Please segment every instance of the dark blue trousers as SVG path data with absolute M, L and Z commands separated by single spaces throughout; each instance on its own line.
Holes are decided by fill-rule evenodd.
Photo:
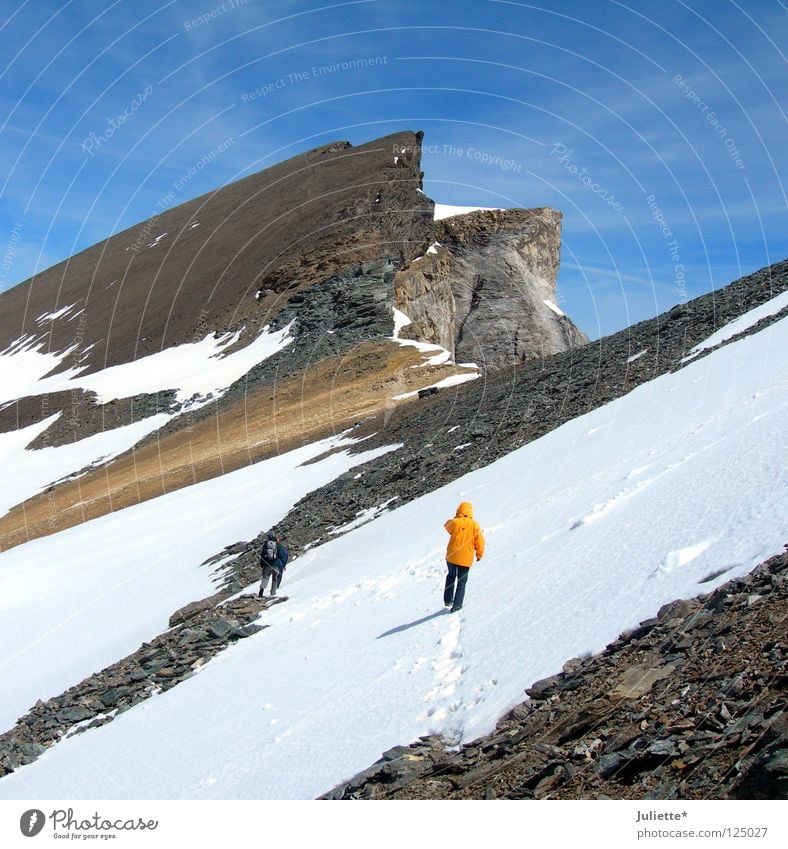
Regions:
M 447 565 L 448 571 L 445 584 L 444 597 L 444 604 L 448 606 L 451 605 L 453 610 L 458 610 L 462 608 L 464 599 L 466 585 L 470 568 L 454 564 L 447 561 Z

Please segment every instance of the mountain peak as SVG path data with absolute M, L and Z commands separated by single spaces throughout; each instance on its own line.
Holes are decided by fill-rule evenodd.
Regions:
M 84 315 L 78 341 L 80 367 L 88 371 L 128 362 L 161 350 L 192 341 L 207 329 L 223 333 L 246 325 L 263 326 L 283 295 L 323 279 L 344 266 L 391 252 L 405 263 L 427 245 L 432 225 L 433 202 L 417 190 L 421 187 L 419 133 L 401 132 L 355 147 L 343 141 L 326 144 L 175 207 L 177 190 L 168 193 L 149 218 L 0 294 L 0 345 L 6 346 L 21 338 L 57 353 L 75 345 L 74 325 L 53 319 L 42 330 L 35 317 L 55 314 L 64 304 L 73 305 Z M 261 303 L 255 296 L 261 288 L 275 291 L 278 299 Z

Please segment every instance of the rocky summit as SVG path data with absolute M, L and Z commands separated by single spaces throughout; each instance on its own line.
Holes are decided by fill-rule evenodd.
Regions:
M 354 148 L 347 141 L 324 145 L 180 205 L 174 191 L 160 200 L 146 220 L 37 275 L 0 295 L 0 343 L 4 347 L 22 337 L 55 352 L 77 345 L 70 359 L 92 371 L 137 359 L 210 333 L 262 326 L 298 291 L 360 262 L 390 254 L 401 266 L 426 248 L 432 233 L 433 202 L 419 191 L 421 185 L 418 134 L 404 131 Z M 51 316 L 70 305 L 70 315 L 41 321 L 40 316 Z M 79 335 L 72 316 L 79 311 L 81 316 Z M 401 152 L 395 164 L 395 147 Z
M 425 256 L 417 258 L 395 277 L 395 304 L 412 320 L 402 335 L 437 343 L 453 352 L 458 362 L 476 362 L 486 373 L 513 366 L 531 358 L 547 356 L 585 344 L 589 340 L 557 306 L 556 282 L 560 258 L 561 214 L 553 209 L 483 210 L 449 217 L 435 223 L 435 241 Z
M 442 379 L 488 374 L 580 346 L 588 339 L 555 304 L 560 252 L 560 213 L 550 209 L 483 211 L 433 221 L 434 202 L 422 192 L 421 132 L 400 132 L 354 148 L 347 141 L 327 144 L 176 207 L 170 198 L 151 217 L 0 295 L 0 345 L 9 356 L 53 355 L 35 393 L 12 398 L 0 410 L 0 433 L 32 426 L 61 413 L 30 442 L 32 448 L 57 447 L 161 415 L 168 418 L 110 470 L 87 469 L 77 485 L 71 478 L 56 482 L 45 498 L 58 514 L 47 532 L 153 497 L 341 430 L 375 414 L 390 418 L 402 399 Z M 107 399 L 91 388 L 91 376 L 101 381 L 107 368 L 121 368 L 117 386 L 134 363 L 154 370 L 159 357 L 211 342 L 221 348 L 213 357 L 238 355 L 266 334 L 277 334 L 290 344 L 242 372 L 222 393 L 183 398 L 164 376 L 159 391 L 123 392 Z M 5 549 L 43 533 L 40 498 L 0 522 L 0 543 Z M 395 344 L 395 308 L 408 323 L 398 322 L 400 339 L 441 346 L 447 352 L 438 364 L 423 363 L 416 349 Z M 327 379 L 333 387 L 327 408 L 323 392 Z

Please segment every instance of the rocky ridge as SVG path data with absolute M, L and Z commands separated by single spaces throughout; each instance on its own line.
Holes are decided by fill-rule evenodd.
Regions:
M 39 340 L 48 352 L 78 348 L 60 368 L 68 368 L 77 356 L 88 372 L 134 360 L 212 332 L 223 333 L 245 327 L 252 335 L 276 314 L 293 292 L 326 279 L 344 268 L 389 254 L 404 264 L 427 248 L 433 227 L 433 202 L 421 192 L 420 133 L 404 131 L 353 148 L 348 142 L 337 142 L 316 148 L 180 205 L 175 191 L 158 204 L 151 218 L 96 245 L 0 294 L 0 345 L 5 346 L 22 337 Z M 70 304 L 73 308 L 62 321 L 50 316 Z M 409 150 L 394 162 L 394 148 Z M 68 320 L 79 315 L 78 327 Z
M 232 643 L 258 632 L 267 626 L 256 621 L 273 604 L 288 600 L 285 596 L 274 598 L 242 595 L 220 603 L 217 597 L 190 604 L 173 614 L 170 621 L 171 629 L 140 647 L 137 651 L 70 688 L 60 696 L 45 701 L 39 700 L 28 713 L 19 719 L 14 727 L 0 736 L 0 777 L 32 762 L 59 740 L 107 723 L 147 698 L 170 689 L 191 676 L 212 657 Z
M 323 796 L 327 799 L 767 799 L 788 798 L 788 554 L 771 557 L 745 577 L 727 582 L 712 593 L 664 605 L 656 614 L 591 657 L 570 659 L 559 674 L 534 683 L 526 692 L 529 697 L 501 719 L 493 733 L 457 748 L 433 736 L 386 751 L 378 762 Z
M 355 433 L 366 437 L 363 449 L 399 443 L 404 447 L 368 464 L 362 465 L 302 499 L 275 528 L 295 555 L 329 537 L 331 530 L 384 503 L 398 505 L 443 486 L 463 474 L 485 466 L 572 419 L 621 396 L 659 375 L 682 368 L 691 349 L 730 321 L 788 289 L 788 260 L 784 260 L 651 319 L 582 347 L 518 366 L 395 408 L 387 417 L 380 415 L 357 426 Z M 222 562 L 227 583 L 250 584 L 256 574 L 256 553 L 268 529 L 263 529 L 255 540 L 234 543 L 207 562 Z M 748 329 L 745 336 L 788 314 L 786 308 Z M 454 450 L 459 443 L 468 446 L 462 451 Z

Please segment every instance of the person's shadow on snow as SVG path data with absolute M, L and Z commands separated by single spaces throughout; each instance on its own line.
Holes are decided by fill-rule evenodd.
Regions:
M 443 608 L 429 615 L 415 621 L 397 627 L 378 635 L 377 639 L 379 639 L 404 631 L 422 624 L 432 619 L 442 615 L 448 612 L 448 608 Z

